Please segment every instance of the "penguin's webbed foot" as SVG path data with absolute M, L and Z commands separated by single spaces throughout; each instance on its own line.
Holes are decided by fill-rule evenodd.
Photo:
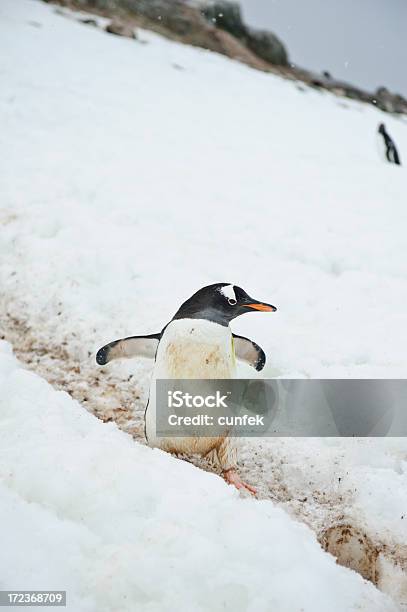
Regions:
M 234 468 L 232 468 L 222 472 L 223 477 L 227 483 L 232 485 L 236 487 L 239 491 L 241 489 L 245 489 L 249 491 L 253 496 L 257 493 L 256 489 L 242 480 L 237 472 Z

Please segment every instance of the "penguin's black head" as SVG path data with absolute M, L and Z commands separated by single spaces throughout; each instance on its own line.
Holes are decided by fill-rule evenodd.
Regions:
M 174 319 L 190 318 L 199 319 L 204 319 L 218 323 L 227 326 L 229 322 L 238 316 L 247 312 L 263 311 L 266 312 L 275 312 L 277 308 L 269 304 L 253 299 L 240 287 L 226 283 L 218 283 L 204 287 L 196 292 L 193 296 L 183 303 L 174 317 Z
M 386 130 L 385 128 L 385 124 L 384 123 L 380 123 L 378 127 L 378 132 L 382 134 L 385 134 Z

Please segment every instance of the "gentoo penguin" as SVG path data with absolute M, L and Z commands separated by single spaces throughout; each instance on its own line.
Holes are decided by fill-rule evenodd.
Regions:
M 172 319 L 160 333 L 144 336 L 134 336 L 114 341 L 101 348 L 98 352 L 96 358 L 98 364 L 103 365 L 117 358 L 142 356 L 156 358 L 151 382 L 149 398 L 145 413 L 145 433 L 149 445 L 177 454 L 197 454 L 203 456 L 211 454 L 218 459 L 225 480 L 239 489 L 244 488 L 255 494 L 255 489 L 241 480 L 236 470 L 237 462 L 237 452 L 233 439 L 226 437 L 200 438 L 183 437 L 175 438 L 159 438 L 156 434 L 156 408 L 155 403 L 157 379 L 225 379 L 234 377 L 237 357 L 259 371 L 263 368 L 266 360 L 264 351 L 254 342 L 244 337 L 232 333 L 229 324 L 236 317 L 247 312 L 275 312 L 277 307 L 253 299 L 240 287 L 226 283 L 217 283 L 202 288 L 182 304 Z
M 378 128 L 378 133 L 383 137 L 383 141 L 381 143 L 382 147 L 381 148 L 383 151 L 383 144 L 384 146 L 384 155 L 388 162 L 393 163 L 397 165 L 401 165 L 401 161 L 395 143 L 387 132 L 384 123 L 381 123 Z

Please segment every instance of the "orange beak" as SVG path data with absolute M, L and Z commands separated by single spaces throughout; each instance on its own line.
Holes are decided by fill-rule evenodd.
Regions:
M 274 312 L 278 309 L 274 306 L 269 304 L 262 303 L 258 302 L 260 303 L 254 303 L 246 304 L 247 307 L 255 310 L 267 312 Z

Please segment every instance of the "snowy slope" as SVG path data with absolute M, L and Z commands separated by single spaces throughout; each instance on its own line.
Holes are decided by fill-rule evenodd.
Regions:
M 254 337 L 270 355 L 265 375 L 390 377 L 405 376 L 406 314 L 406 171 L 383 163 L 377 154 L 375 132 L 378 122 L 384 120 L 407 160 L 407 127 L 404 120 L 396 119 L 363 105 L 308 90 L 301 93 L 295 84 L 254 70 L 215 54 L 175 44 L 146 32 L 139 36 L 147 45 L 109 35 L 54 14 L 54 9 L 29 0 L 5 0 L 0 5 L 3 52 L 0 59 L 3 82 L 1 101 L 3 154 L 1 186 L 2 217 L 8 223 L 1 231 L 1 284 L 13 298 L 9 306 L 14 315 L 28 313 L 32 325 L 62 341 L 74 331 L 83 339 L 75 354 L 82 355 L 120 334 L 154 332 L 162 328 L 185 298 L 207 283 L 225 281 L 240 284 L 252 294 L 279 306 L 279 314 L 247 316 L 234 322 L 234 330 Z
M 64 393 L 55 391 L 39 377 L 19 368 L 5 342 L 0 344 L 0 409 L 2 417 L 0 432 L 0 531 L 2 544 L 0 554 L 0 588 L 49 589 L 67 589 L 67 610 L 74 612 L 179 611 L 292 611 L 397 610 L 390 600 L 357 574 L 335 564 L 334 558 L 322 551 L 311 531 L 268 502 L 239 499 L 238 493 L 214 475 L 196 470 L 193 466 L 137 444 L 113 425 L 103 424 Z

